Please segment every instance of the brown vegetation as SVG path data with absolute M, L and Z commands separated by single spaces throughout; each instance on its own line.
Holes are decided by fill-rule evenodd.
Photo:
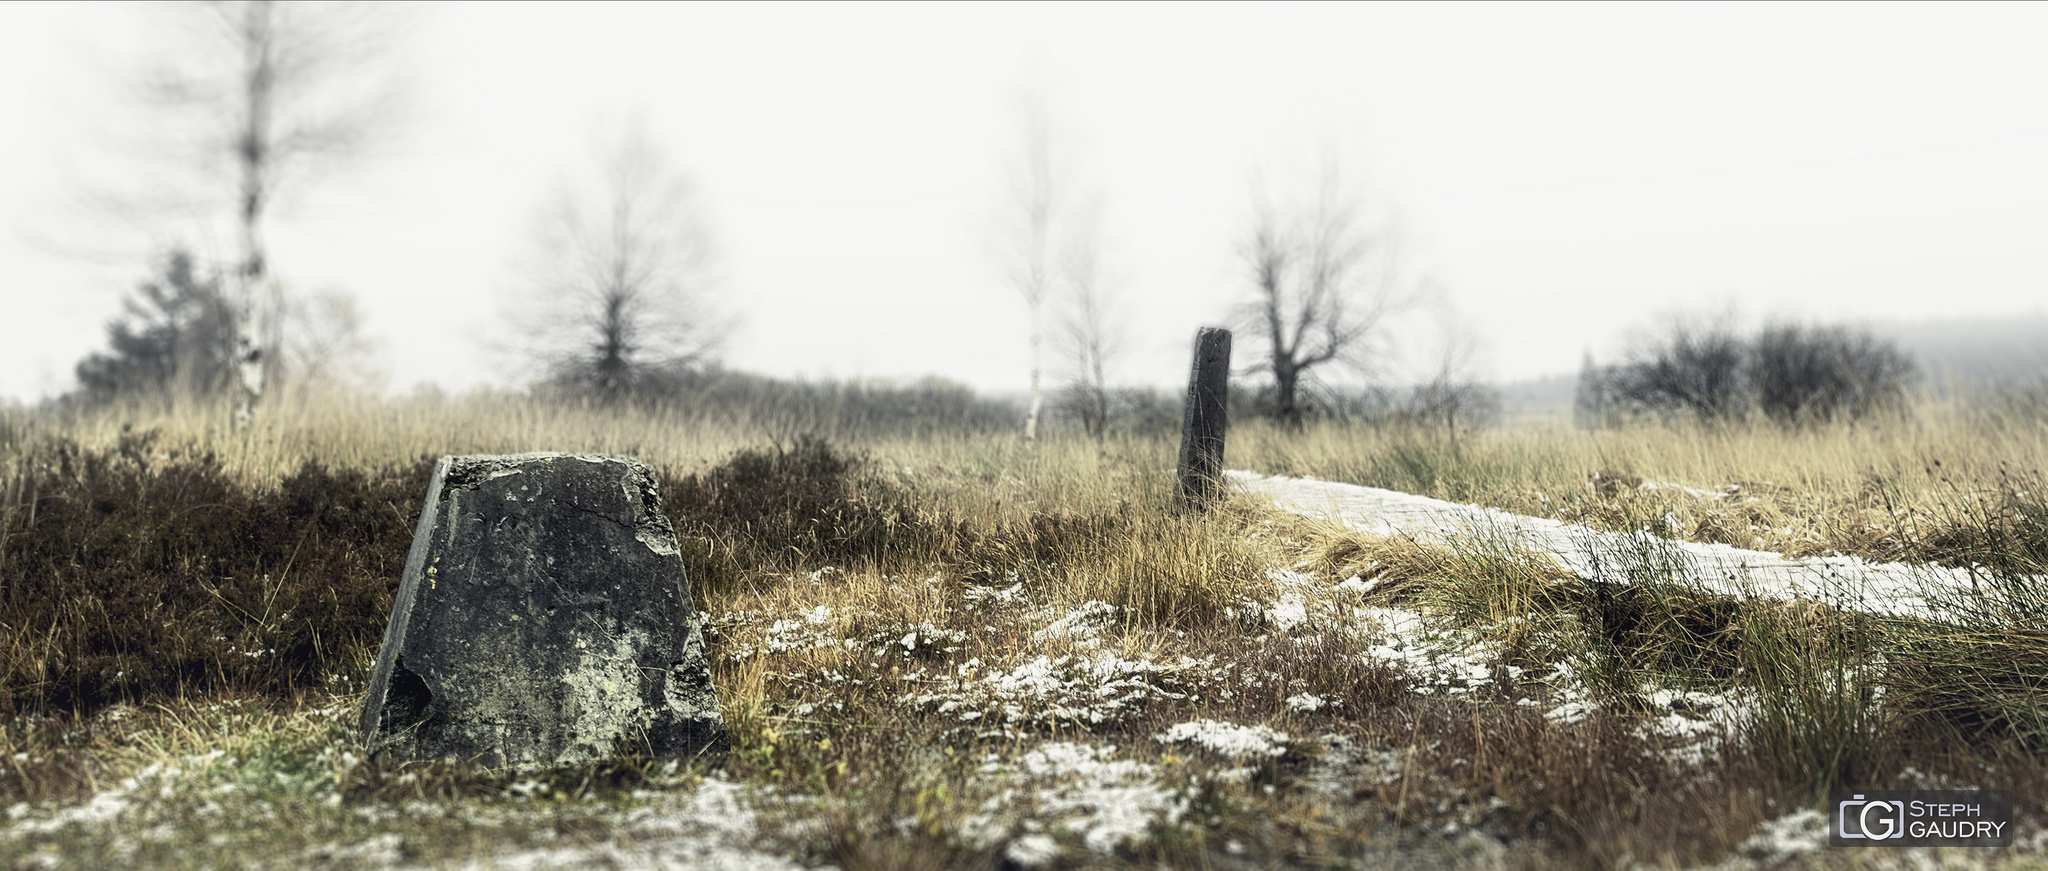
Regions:
M 1066 741 L 1111 754 L 1183 806 L 1143 838 L 1096 851 L 1067 831 L 1061 867 L 1438 864 L 1550 867 L 1702 864 L 1737 854 L 1759 822 L 1783 817 L 1829 785 L 1917 776 L 1932 784 L 2048 785 L 2042 698 L 2048 639 L 2018 631 L 2042 599 L 2020 580 L 2043 544 L 2022 476 L 2043 450 L 2027 428 L 1974 426 L 1934 414 L 1901 429 L 1501 431 L 1449 443 L 1420 430 L 1238 428 L 1231 465 L 1377 484 L 1591 523 L 1696 538 L 1751 533 L 1771 544 L 1993 565 L 2007 586 L 1957 606 L 1953 625 L 1867 618 L 1814 604 L 1720 598 L 1653 575 L 1627 587 L 1580 582 L 1548 558 L 1497 541 L 1381 539 L 1237 498 L 1202 518 L 1171 510 L 1171 444 L 1162 440 L 790 439 L 764 447 L 741 426 L 645 408 L 591 415 L 542 404 L 453 404 L 273 413 L 242 432 L 189 416 L 133 421 L 13 417 L 0 424 L 0 578 L 6 585 L 4 685 L 16 705 L 0 727 L 0 804 L 31 802 L 30 821 L 109 789 L 135 804 L 122 828 L 54 827 L 0 837 L 0 857 L 54 850 L 77 861 L 193 866 L 305 856 L 308 864 L 351 865 L 349 845 L 378 845 L 390 861 L 433 864 L 515 847 L 635 843 L 634 808 L 668 807 L 720 777 L 760 792 L 762 849 L 843 867 L 999 867 L 1024 822 L 1056 803 L 1016 774 L 1026 755 Z M 718 767 L 633 757 L 532 778 L 459 765 L 372 766 L 348 753 L 347 711 L 374 647 L 424 488 L 424 455 L 537 449 L 633 452 L 654 464 L 689 561 L 734 749 Z M 1681 714 L 1687 691 L 1751 699 L 1747 726 L 1682 763 L 1653 721 Z M 1451 679 L 1397 665 L 1375 646 L 1407 643 L 1380 624 L 1393 614 L 1419 614 L 1475 664 Z M 1277 755 L 1235 757 L 1158 737 L 1197 719 L 1285 733 Z M 147 800 L 122 783 L 183 770 Z M 1882 504 L 1882 537 L 1851 526 Z M 1583 718 L 1552 716 L 1572 697 L 1588 703 Z

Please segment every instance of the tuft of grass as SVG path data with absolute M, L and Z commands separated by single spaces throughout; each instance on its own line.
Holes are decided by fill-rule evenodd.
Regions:
M 1874 620 L 1810 602 L 1795 601 L 1770 605 L 1758 603 L 1743 610 L 1741 656 L 1748 683 L 1756 689 L 1757 711 L 1750 738 L 1763 765 L 1793 797 L 1817 802 L 1831 789 L 1869 786 L 1888 768 L 1896 771 L 1895 727 L 1888 707 L 1881 704 L 1887 675 Z
M 2040 630 L 2042 614 L 2048 613 L 2048 587 L 2041 576 L 2006 576 L 2002 573 L 1980 578 L 1975 589 L 1947 591 L 1933 598 L 1934 620 L 1888 620 L 1882 627 L 1888 692 L 1886 704 L 1904 713 L 1919 733 L 1974 746 L 2008 743 L 2031 754 L 2048 750 L 2048 633 Z
M 1914 554 L 1931 562 L 1979 571 L 2000 583 L 2028 583 L 2048 572 L 2048 481 L 2039 471 L 2019 471 L 2000 461 L 1993 481 L 1967 481 L 1931 463 L 1926 472 L 1937 480 L 1940 498 L 1933 503 Z

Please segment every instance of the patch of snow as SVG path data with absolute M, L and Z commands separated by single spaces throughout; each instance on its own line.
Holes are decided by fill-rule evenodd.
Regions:
M 1242 603 L 1250 615 L 1261 618 L 1275 629 L 1284 632 L 1291 631 L 1308 621 L 1308 606 L 1300 595 L 1289 593 L 1276 602 L 1266 603 L 1247 600 Z
M 977 660 L 931 676 L 921 670 L 903 678 L 907 683 L 925 685 L 925 690 L 908 692 L 899 701 L 915 709 L 950 715 L 964 722 L 992 725 L 991 735 L 1010 735 L 1008 727 L 1046 726 L 1064 722 L 1095 726 L 1120 720 L 1153 698 L 1180 699 L 1188 695 L 1174 690 L 1182 677 L 1197 677 L 1214 662 L 1183 657 L 1179 662 L 1163 664 L 1146 659 L 1128 659 L 1101 651 L 1089 655 L 1039 656 L 1008 669 L 982 670 Z
M 8 829 L 7 836 L 13 840 L 29 835 L 53 833 L 72 826 L 90 827 L 110 823 L 128 812 L 133 803 L 125 790 L 117 789 L 97 793 L 82 805 L 59 809 L 43 819 L 20 818 Z M 29 816 L 25 811 L 21 817 Z
M 1261 725 L 1247 726 L 1212 720 L 1202 719 L 1174 725 L 1165 732 L 1155 736 L 1155 740 L 1165 744 L 1192 743 L 1216 753 L 1234 758 L 1253 756 L 1277 757 L 1285 754 L 1289 740 L 1286 734 Z
M 1004 856 L 1010 861 L 1022 867 L 1038 867 L 1058 857 L 1061 851 L 1058 842 L 1050 836 L 1042 833 L 1027 833 L 1011 841 L 1004 849 Z
M 843 646 L 844 640 L 831 628 L 831 609 L 827 606 L 821 605 L 809 611 L 801 613 L 792 618 L 779 619 L 767 627 L 755 644 L 735 646 L 727 655 L 732 659 L 741 660 L 760 655 L 810 651 L 819 648 Z M 726 619 L 715 625 L 722 627 L 733 626 L 739 622 L 735 615 L 728 615 Z
M 37 817 L 34 806 L 23 803 L 9 808 L 8 815 L 13 824 L 4 833 L 4 838 L 15 839 L 31 835 L 54 833 L 70 827 L 103 828 L 131 814 L 142 801 L 171 798 L 186 772 L 183 768 L 153 762 L 130 777 L 122 779 L 114 788 L 97 793 L 81 805 L 54 808 L 45 816 Z M 185 757 L 187 765 L 206 765 L 223 758 L 224 752 L 216 752 Z
M 1658 713 L 1634 728 L 1636 735 L 1647 742 L 1662 746 L 1662 753 L 1667 759 L 1693 767 L 1699 767 L 1727 741 L 1738 738 L 1752 716 L 1751 694 L 1745 693 L 1715 693 L 1661 689 L 1644 693 L 1644 700 Z
M 523 850 L 470 860 L 456 867 L 464 869 L 503 869 L 507 871 L 636 871 L 640 869 L 688 869 L 697 871 L 801 871 L 805 867 L 787 858 L 751 849 L 680 839 L 652 842 L 607 842 L 587 847 L 547 848 Z
M 1312 693 L 1301 693 L 1284 699 L 1284 704 L 1291 710 L 1301 712 L 1312 712 L 1334 703 Z
M 1095 638 L 1118 610 L 1117 606 L 1101 601 L 1090 601 L 1067 610 L 1043 628 L 1032 633 L 1032 641 L 1042 643 L 1057 639 L 1078 640 Z
M 343 845 L 332 842 L 307 850 L 305 854 L 310 859 L 351 867 L 392 866 L 402 860 L 402 836 L 394 833 L 384 833 L 355 844 Z
M 1581 722 L 1599 710 L 1599 705 L 1581 700 L 1571 700 L 1558 705 L 1545 712 L 1546 719 L 1563 724 L 1573 724 Z
M 1499 657 L 1484 646 L 1458 633 L 1437 629 L 1420 612 L 1399 608 L 1365 607 L 1356 610 L 1355 615 L 1360 625 L 1381 642 L 1368 646 L 1364 654 L 1367 659 L 1392 666 L 1410 677 L 1414 691 L 1420 694 L 1460 695 L 1488 687 L 1494 682 L 1495 666 L 1488 661 Z M 1520 678 L 1521 670 L 1518 666 L 1505 666 L 1504 670 L 1511 680 Z
M 613 818 L 614 836 L 588 846 L 535 848 L 473 858 L 459 867 L 481 869 L 662 869 L 669 868 L 795 871 L 804 867 L 785 856 L 764 850 L 759 842 L 762 834 L 756 809 L 748 800 L 750 791 L 746 786 L 710 776 L 685 793 L 642 791 L 633 796 L 645 803 Z
M 1021 604 L 1028 601 L 1028 597 L 1023 591 L 1023 583 L 1017 582 L 1003 588 L 971 586 L 962 591 L 962 596 L 970 604 L 1004 605 Z
M 1142 843 L 1155 826 L 1177 825 L 1186 810 L 1186 797 L 1159 784 L 1155 765 L 1115 758 L 1115 748 L 1064 742 L 1047 742 L 1009 763 L 993 755 L 982 764 L 981 772 L 998 790 L 961 824 L 962 840 L 984 847 L 1006 841 L 1013 845 L 1031 836 L 1012 838 L 1017 832 L 1061 834 L 1076 837 L 1090 850 L 1103 855 Z M 1026 850 L 1047 846 L 1045 841 L 1032 840 Z
M 1736 850 L 1739 856 L 1762 864 L 1773 865 L 1804 855 L 1818 852 L 1826 848 L 1828 840 L 1828 824 L 1826 816 L 1818 809 L 1803 808 L 1784 816 L 1758 824 L 1756 831 Z

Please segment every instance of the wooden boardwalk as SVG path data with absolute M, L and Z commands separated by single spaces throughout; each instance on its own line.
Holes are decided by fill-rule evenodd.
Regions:
M 1646 576 L 1667 575 L 1705 590 L 1735 596 L 1816 600 L 1834 607 L 1889 615 L 1955 619 L 1958 609 L 1939 604 L 1969 597 L 1996 586 L 1989 578 L 1949 567 L 1868 562 L 1853 555 L 1791 560 L 1775 553 L 1665 539 L 1650 534 L 1601 532 L 1584 526 L 1376 488 L 1311 479 L 1270 476 L 1235 470 L 1224 473 L 1232 488 L 1272 499 L 1277 506 L 1298 513 L 1329 517 L 1367 534 L 1432 539 L 1463 537 L 1496 541 L 1524 550 L 1552 553 L 1567 570 L 1585 579 L 1627 582 Z

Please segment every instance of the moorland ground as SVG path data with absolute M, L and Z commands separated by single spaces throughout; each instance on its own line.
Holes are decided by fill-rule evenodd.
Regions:
M 1389 863 L 1534 867 L 2043 864 L 2044 778 L 2048 521 L 2048 419 L 2015 407 L 1921 405 L 1905 417 L 1857 425 L 1498 429 L 1478 433 L 1329 424 L 1290 434 L 1252 421 L 1232 430 L 1229 467 L 1379 486 L 1637 534 L 1648 556 L 1660 537 L 1974 568 L 1984 583 L 1928 619 L 1866 615 L 1824 602 L 1733 599 L 1697 590 L 1647 556 L 1629 585 L 1586 583 L 1546 557 L 1482 535 L 1381 539 L 1240 495 L 1205 513 L 1177 512 L 1171 498 L 1174 440 L 1160 435 L 1022 442 L 1016 435 L 817 425 L 675 408 L 593 409 L 481 396 L 443 401 L 278 403 L 245 429 L 220 408 L 6 413 L 0 423 L 0 859 L 22 867 L 438 866 L 575 867 L 1378 867 Z M 536 450 L 630 453 L 656 467 L 705 624 L 732 747 L 724 759 L 660 760 L 622 751 L 604 763 L 542 774 L 365 761 L 351 728 L 435 455 Z M 1946 786 L 2012 789 L 2023 844 L 2004 851 L 1816 850 L 1819 798 L 1831 786 Z

